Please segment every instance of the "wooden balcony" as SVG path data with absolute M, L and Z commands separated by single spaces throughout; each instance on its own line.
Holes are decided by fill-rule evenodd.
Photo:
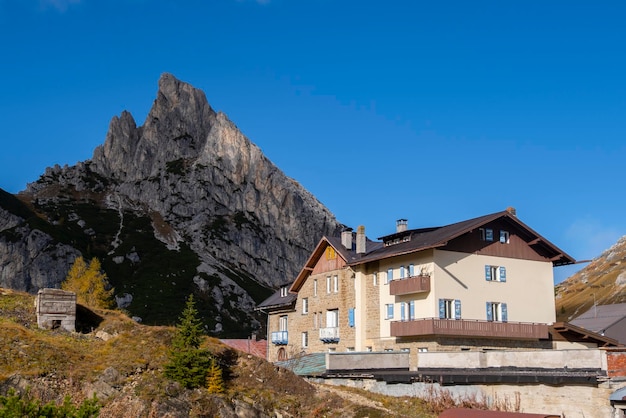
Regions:
M 526 339 L 543 339 L 548 338 L 548 325 L 537 323 L 499 322 L 476 320 L 462 320 L 429 318 L 406 321 L 397 321 L 391 322 L 391 336 L 400 337 L 404 337 L 438 335 L 462 337 L 487 338 Z
M 389 290 L 391 295 L 402 295 L 414 293 L 421 293 L 430 291 L 430 276 L 422 275 L 417 276 L 413 276 L 406 278 L 394 280 L 389 283 Z

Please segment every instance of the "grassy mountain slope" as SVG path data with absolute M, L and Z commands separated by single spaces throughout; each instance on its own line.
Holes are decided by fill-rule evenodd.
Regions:
M 78 313 L 79 327 L 90 332 L 72 334 L 60 331 L 41 330 L 37 328 L 32 295 L 0 288 L 0 394 L 6 394 L 11 387 L 24 391 L 28 387 L 32 396 L 45 402 L 62 400 L 68 394 L 77 402 L 96 393 L 103 406 L 99 417 L 185 417 L 254 416 L 313 417 L 434 417 L 441 405 L 429 404 L 417 398 L 392 398 L 361 391 L 352 390 L 346 393 L 343 389 L 312 385 L 289 371 L 281 369 L 263 360 L 228 348 L 215 339 L 207 337 L 203 345 L 219 358 L 225 370 L 226 394 L 212 395 L 203 389 L 187 390 L 165 379 L 162 374 L 174 328 L 163 326 L 149 326 L 138 324 L 117 311 L 101 311 L 93 312 L 83 309 Z
M 613 246 L 604 252 L 583 269 L 561 283 L 555 287 L 557 315 L 557 321 L 568 321 L 578 316 L 593 307 L 594 302 L 600 305 L 626 302 L 626 235 Z

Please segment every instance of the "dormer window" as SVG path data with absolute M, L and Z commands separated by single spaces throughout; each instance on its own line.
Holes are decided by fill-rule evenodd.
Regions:
M 481 236 L 481 240 L 484 241 L 489 241 L 489 242 L 493 241 L 493 229 L 489 228 L 481 228 L 479 229 Z
M 288 294 L 288 287 L 286 286 L 284 286 L 280 288 L 280 297 L 286 297 Z

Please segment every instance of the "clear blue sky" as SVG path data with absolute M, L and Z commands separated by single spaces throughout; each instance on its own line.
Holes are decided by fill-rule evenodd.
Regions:
M 166 71 L 204 91 L 213 108 L 223 111 L 285 173 L 303 184 L 344 223 L 353 227 L 363 224 L 372 239 L 394 231 L 396 218 L 408 218 L 410 228 L 442 225 L 516 206 L 520 219 L 577 259 L 594 258 L 626 233 L 626 23 L 626 1 L 503 1 L 201 0 L 0 0 L 0 128 L 0 188 L 16 193 L 38 178 L 47 166 L 71 164 L 91 158 L 94 147 L 103 143 L 110 119 L 127 109 L 141 125 L 155 97 L 159 75 Z M 573 270 L 556 269 L 557 282 Z

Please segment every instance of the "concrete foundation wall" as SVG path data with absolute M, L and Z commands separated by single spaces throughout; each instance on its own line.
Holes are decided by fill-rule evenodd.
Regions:
M 607 370 L 606 351 L 598 349 L 580 349 L 582 350 L 508 351 L 464 352 L 438 352 L 418 353 L 417 369 L 424 368 L 484 368 L 495 367 L 546 368 L 595 369 Z
M 378 353 L 372 352 L 365 352 L 361 353 L 326 353 L 326 370 L 357 370 L 380 369 L 396 369 L 409 370 L 409 353 L 401 352 Z
M 435 383 L 390 384 L 380 381 L 364 379 L 355 380 L 345 379 L 309 379 L 319 383 L 352 387 L 390 396 L 409 396 L 427 399 L 437 398 L 444 391 L 458 400 L 468 399 L 483 400 L 491 405 L 508 406 L 509 411 L 531 413 L 549 413 L 568 418 L 608 418 L 615 417 L 618 412 L 610 405 L 609 396 L 620 387 L 626 386 L 626 382 L 609 382 L 603 383 L 598 386 L 586 386 L 574 385 L 570 386 L 528 385 L 473 385 L 441 386 Z

